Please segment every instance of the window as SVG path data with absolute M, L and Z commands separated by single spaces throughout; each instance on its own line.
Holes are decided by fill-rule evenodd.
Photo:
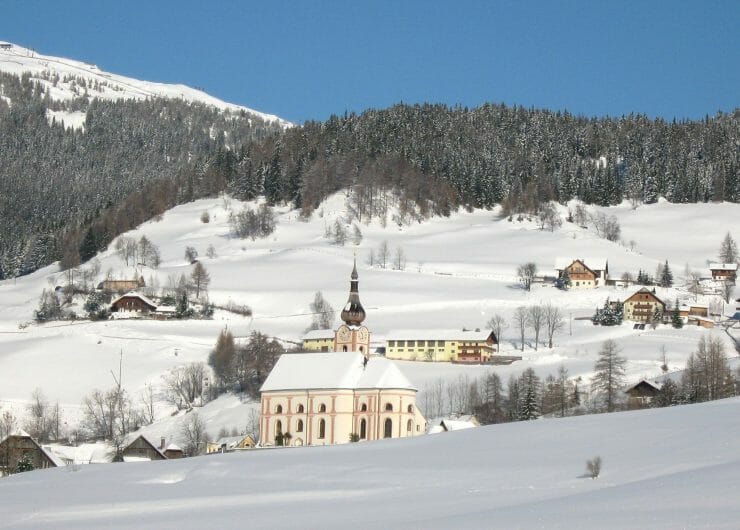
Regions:
M 408 345 L 410 347 L 415 347 L 416 343 L 416 341 L 411 340 L 406 342 L 408 342 L 407 346 Z
M 342 351 L 345 352 L 349 351 L 348 350 L 347 346 L 346 345 L 342 347 Z
M 393 409 L 393 407 L 391 403 L 386 403 L 385 406 L 385 411 L 392 411 Z
M 405 345 L 405 341 L 401 340 L 397 341 L 397 346 L 400 347 L 404 347 Z
M 384 438 L 391 438 L 392 436 L 392 421 L 389 417 L 385 420 L 384 429 Z
M 318 438 L 320 439 L 325 439 L 326 421 L 322 418 L 319 422 L 319 431 Z
M 411 433 L 412 431 L 412 420 L 409 419 L 407 422 L 407 433 Z
M 296 432 L 303 432 L 303 426 L 304 428 L 303 420 L 299 419 L 297 423 Z
M 441 341 L 437 341 L 437 346 L 441 348 L 442 347 L 444 347 L 444 341 L 440 340 Z
M 367 410 L 367 404 L 363 403 L 361 406 L 361 411 L 366 412 Z
M 281 434 L 282 432 L 282 424 L 281 420 L 277 420 L 275 430 L 277 434 Z
M 360 431 L 359 435 L 360 439 L 365 439 L 366 437 L 366 420 L 362 419 L 360 423 Z
M 319 407 L 319 412 L 322 413 L 326 412 L 326 405 L 322 403 Z
M 409 404 L 407 408 L 408 412 L 409 413 L 413 413 L 413 405 Z
M 283 412 L 282 405 L 277 405 L 276 409 L 276 413 L 279 414 L 281 414 Z
M 304 411 L 304 406 L 303 404 L 299 404 L 297 410 L 298 413 L 303 413 Z
M 395 342 L 397 341 L 391 340 L 389 341 L 388 342 L 388 346 L 391 347 L 395 347 Z

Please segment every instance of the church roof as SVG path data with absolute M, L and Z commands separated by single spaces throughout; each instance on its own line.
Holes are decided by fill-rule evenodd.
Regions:
M 283 354 L 278 361 L 262 386 L 261 392 L 289 390 L 338 389 L 416 389 L 401 371 L 394 362 L 383 357 L 371 356 L 364 367 L 364 355 L 359 352 L 316 352 L 318 353 Z

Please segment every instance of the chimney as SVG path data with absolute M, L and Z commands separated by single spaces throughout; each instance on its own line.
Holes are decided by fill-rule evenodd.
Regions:
M 161 437 L 160 445 L 160 449 L 163 450 L 164 450 L 166 446 L 165 443 L 166 442 L 165 437 Z

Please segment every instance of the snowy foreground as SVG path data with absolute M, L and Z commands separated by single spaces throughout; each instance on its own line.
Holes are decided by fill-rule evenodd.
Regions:
M 498 425 L 423 437 L 327 447 L 273 449 L 140 464 L 91 465 L 25 473 L 0 481 L 0 528 L 9 528 L 207 528 L 536 528 L 737 528 L 740 517 L 738 494 L 740 463 L 736 442 L 740 437 L 740 397 L 699 405 Z M 602 475 L 595 480 L 585 477 L 585 461 L 598 455 L 603 459 Z

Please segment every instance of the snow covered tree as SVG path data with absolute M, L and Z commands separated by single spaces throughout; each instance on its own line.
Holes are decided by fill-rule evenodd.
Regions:
M 519 412 L 519 419 L 524 421 L 536 419 L 541 416 L 541 381 L 532 368 L 527 368 L 522 374 L 519 380 L 519 397 L 520 401 Z
M 195 248 L 191 246 L 187 246 L 185 250 L 184 258 L 189 262 L 187 263 L 194 264 L 197 260 L 198 256 L 198 252 Z
M 556 287 L 563 290 L 567 290 L 571 287 L 572 283 L 570 276 L 567 269 L 563 269 L 556 283 Z
M 607 412 L 612 412 L 616 407 L 618 403 L 618 397 L 624 382 L 624 378 L 627 359 L 623 357 L 619 356 L 619 348 L 616 342 L 611 339 L 607 339 L 602 345 L 595 367 L 595 374 L 592 380 L 592 390 L 602 398 Z
M 672 314 L 671 321 L 673 328 L 679 329 L 683 327 L 683 321 L 680 312 L 679 300 L 676 298 Z
M 311 324 L 307 330 L 331 329 L 335 318 L 335 311 L 329 303 L 325 300 L 321 291 L 316 291 L 313 302 L 310 303 L 309 309 L 312 316 L 312 320 Z
M 660 274 L 657 276 L 659 285 L 666 288 L 673 286 L 673 275 L 670 269 L 667 259 L 663 265 L 660 270 Z
M 721 244 L 719 252 L 719 258 L 722 263 L 735 263 L 738 259 L 738 250 L 737 245 L 735 241 L 731 235 L 728 231 Z
M 197 412 L 191 412 L 181 426 L 180 433 L 180 437 L 184 440 L 183 449 L 187 456 L 196 456 L 204 453 L 206 449 L 206 444 L 208 440 L 208 435 L 206 431 L 206 424 L 200 417 Z
M 19 473 L 29 471 L 31 471 L 35 469 L 34 465 L 31 459 L 30 453 L 24 452 L 21 457 L 16 464 L 15 473 Z

